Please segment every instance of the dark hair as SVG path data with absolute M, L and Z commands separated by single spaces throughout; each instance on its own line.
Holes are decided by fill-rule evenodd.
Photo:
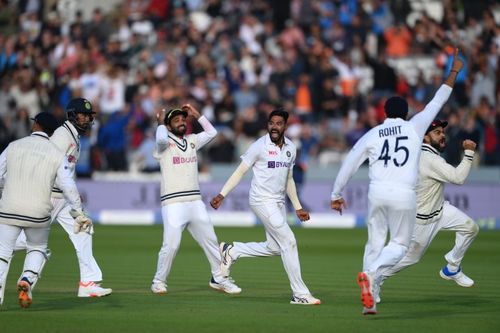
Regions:
M 288 112 L 283 109 L 274 109 L 269 115 L 268 120 L 269 120 L 274 116 L 279 116 L 283 118 L 286 124 L 289 116 Z
M 408 104 L 406 100 L 398 96 L 394 96 L 394 97 L 389 98 L 385 103 L 384 107 L 385 113 L 388 118 L 399 118 L 406 119 L 406 118 L 408 114 Z

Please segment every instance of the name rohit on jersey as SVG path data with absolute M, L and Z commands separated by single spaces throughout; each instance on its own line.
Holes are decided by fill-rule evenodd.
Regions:
M 197 158 L 196 156 L 188 157 L 184 157 L 174 156 L 173 159 L 173 164 L 178 164 L 193 163 L 197 163 Z
M 386 128 L 379 129 L 379 137 L 383 137 L 396 135 L 401 134 L 401 125 L 397 125 L 399 126 L 395 126 Z
M 284 167 L 289 168 L 291 164 L 290 162 L 271 161 L 268 161 L 268 168 L 277 168 Z

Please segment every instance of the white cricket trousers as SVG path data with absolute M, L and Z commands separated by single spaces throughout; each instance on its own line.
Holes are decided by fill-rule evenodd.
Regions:
M 262 242 L 249 242 L 245 243 L 239 242 L 233 242 L 233 247 L 231 250 L 231 255 L 235 260 L 241 257 L 263 257 L 280 255 L 286 272 L 289 279 L 291 288 L 295 296 L 301 296 L 310 294 L 309 290 L 302 279 L 297 244 L 294 234 L 287 222 L 285 204 L 275 202 L 261 205 L 250 205 L 251 209 L 257 216 L 263 224 L 266 232 L 266 241 Z
M 385 184 L 382 186 L 376 186 L 370 185 L 368 196 L 369 202 L 369 207 L 367 219 L 368 236 L 368 240 L 366 244 L 363 262 L 363 271 L 368 272 L 374 276 L 378 275 L 382 269 L 394 266 L 405 254 L 409 246 L 414 225 L 416 218 L 416 195 L 414 190 L 399 187 L 399 185 Z M 386 245 L 387 235 L 388 231 L 390 236 L 388 243 Z
M 207 212 L 205 204 L 200 199 L 195 201 L 174 203 L 163 206 L 161 210 L 164 228 L 163 233 L 163 242 L 158 257 L 157 270 L 154 277 L 153 282 L 161 282 L 166 283 L 175 257 L 179 249 L 183 231 L 186 227 L 195 240 L 203 250 L 209 262 L 212 275 L 217 283 L 225 278 L 221 275 L 220 265 L 221 259 L 217 237 Z
M 98 282 L 103 280 L 102 272 L 93 255 L 92 242 L 92 235 L 85 232 L 81 232 L 77 234 L 74 233 L 74 219 L 70 214 L 71 207 L 64 198 L 51 198 L 53 209 L 51 213 L 52 222 L 55 220 L 63 227 L 72 242 L 77 254 L 80 272 L 80 281 L 88 282 L 91 281 Z M 24 248 L 25 236 L 21 232 L 15 247 L 16 250 Z
M 16 241 L 18 237 L 23 229 L 26 236 L 27 252 L 24 263 L 23 272 L 22 277 L 27 277 L 31 284 L 36 283 L 44 264 L 46 257 L 47 245 L 50 228 L 50 226 L 39 228 L 31 228 L 0 224 L 0 283 L 2 283 L 6 280 L 10 261 L 12 257 Z
M 389 277 L 406 268 L 420 261 L 432 241 L 440 230 L 448 230 L 456 232 L 455 243 L 454 247 L 444 256 L 449 265 L 458 269 L 468 248 L 476 237 L 479 231 L 478 225 L 467 215 L 452 205 L 445 201 L 441 218 L 434 222 L 425 225 L 419 224 L 415 224 L 413 235 L 408 252 L 396 265 L 381 272 L 384 278 Z

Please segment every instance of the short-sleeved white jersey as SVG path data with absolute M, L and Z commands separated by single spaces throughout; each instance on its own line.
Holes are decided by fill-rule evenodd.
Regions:
M 291 172 L 295 162 L 296 154 L 296 146 L 289 139 L 285 137 L 282 149 L 271 141 L 269 134 L 267 134 L 253 143 L 245 153 L 240 157 L 247 166 L 252 167 L 253 175 L 249 196 L 249 203 L 254 205 L 269 202 L 285 202 L 286 189 L 288 173 Z
M 369 170 L 370 186 L 388 184 L 397 185 L 403 188 L 414 189 L 417 181 L 420 150 L 425 132 L 428 127 L 450 95 L 452 88 L 446 85 L 442 85 L 432 100 L 423 110 L 408 121 L 398 118 L 388 118 L 381 124 L 373 128 L 360 139 L 351 150 L 343 163 L 335 182 L 332 193 L 332 200 L 339 199 L 342 191 L 350 178 L 367 158 L 369 163 Z

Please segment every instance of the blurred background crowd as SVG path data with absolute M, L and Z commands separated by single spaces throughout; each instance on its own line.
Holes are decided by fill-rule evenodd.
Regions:
M 457 0 L 386 0 L 129 0 L 87 1 L 65 0 L 0 0 L 0 152 L 10 141 L 29 135 L 31 124 L 29 118 L 41 111 L 52 112 L 63 122 L 65 106 L 72 97 L 81 96 L 92 102 L 98 117 L 89 136 L 82 138 L 82 155 L 78 167 L 79 176 L 89 176 L 94 171 L 128 171 L 155 172 L 158 166 L 152 155 L 156 125 L 155 113 L 160 109 L 178 107 L 187 102 L 194 104 L 219 130 L 218 136 L 203 153 L 202 169 L 211 163 L 234 163 L 252 141 L 264 133 L 268 112 L 281 106 L 291 113 L 287 135 L 295 141 L 300 149 L 297 166 L 303 172 L 311 162 L 325 167 L 342 161 L 349 148 L 367 131 L 384 120 L 383 104 L 386 98 L 396 94 L 407 98 L 412 114 L 422 110 L 449 72 L 453 47 L 458 46 L 466 66 L 458 76 L 454 94 L 439 115 L 449 121 L 446 159 L 454 165 L 461 161 L 461 140 L 468 138 L 478 142 L 479 152 L 474 165 L 500 165 L 500 6 L 497 1 Z M 189 131 L 200 131 L 195 123 Z

